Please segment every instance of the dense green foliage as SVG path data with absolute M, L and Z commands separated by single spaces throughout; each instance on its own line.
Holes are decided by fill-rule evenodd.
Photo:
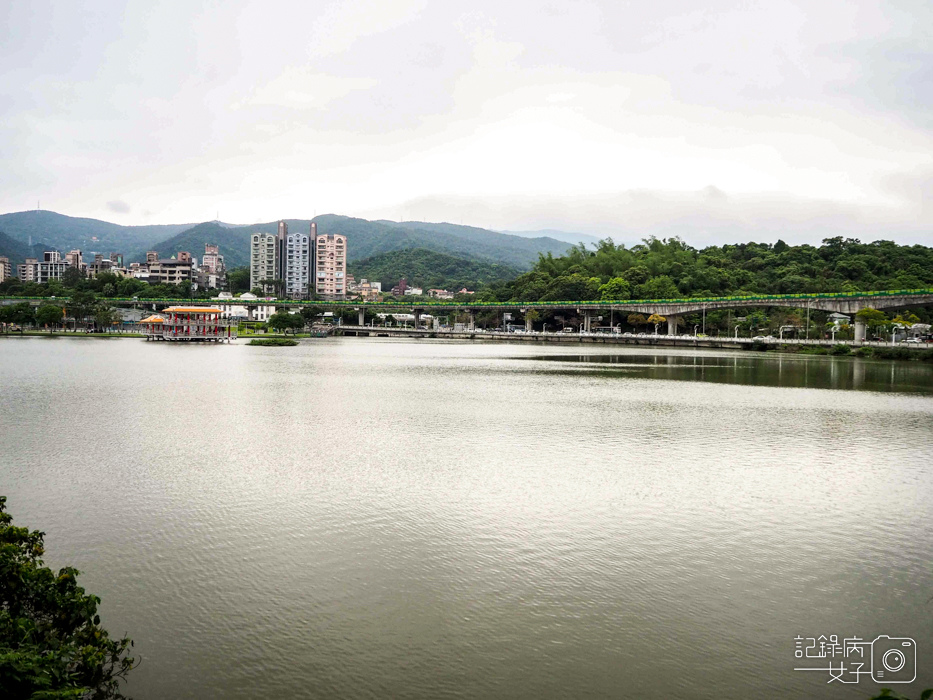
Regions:
M 193 293 L 191 282 L 184 282 L 178 285 L 152 285 L 136 278 L 124 277 L 108 272 L 89 278 L 81 272 L 73 268 L 67 268 L 61 280 L 54 280 L 48 283 L 22 282 L 16 277 L 0 282 L 0 296 L 49 297 L 61 297 L 72 296 L 77 292 L 88 292 L 104 298 L 127 298 L 138 297 L 142 299 L 167 298 L 213 298 L 221 291 L 217 289 L 200 290 Z
M 359 281 L 363 279 L 382 283 L 383 290 L 387 291 L 397 284 L 400 278 L 404 277 L 410 286 L 422 287 L 426 291 L 432 287 L 456 291 L 464 287 L 473 290 L 491 283 L 509 280 L 519 274 L 519 270 L 504 264 L 455 256 L 421 248 L 412 248 L 382 254 L 351 263 L 348 271 Z
M 921 288 L 933 286 L 933 249 L 920 245 L 902 246 L 886 240 L 865 244 L 856 240 L 837 237 L 824 240 L 820 247 L 808 245 L 790 246 L 780 241 L 773 245 L 752 243 L 709 247 L 698 250 L 677 239 L 650 239 L 630 248 L 605 239 L 594 251 L 577 246 L 561 257 L 542 255 L 533 270 L 493 291 L 498 300 L 547 300 L 648 299 L 721 296 L 760 293 L 772 294 Z
M 86 593 L 77 583 L 78 571 L 70 567 L 61 569 L 57 574 L 43 565 L 44 533 L 13 526 L 11 517 L 5 510 L 6 497 L 0 497 L 0 697 L 11 700 L 31 698 L 47 700 L 70 698 L 122 698 L 120 683 L 136 663 L 127 654 L 132 642 L 127 638 L 115 640 L 101 626 L 97 610 L 101 599 Z
M 267 326 L 277 331 L 283 331 L 287 336 L 289 329 L 296 332 L 304 327 L 305 323 L 304 317 L 300 314 L 293 314 L 286 311 L 279 311 L 271 316 L 267 322 Z

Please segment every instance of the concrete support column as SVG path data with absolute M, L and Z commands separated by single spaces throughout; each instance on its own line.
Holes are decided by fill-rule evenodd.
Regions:
M 416 330 L 420 328 L 420 320 L 421 314 L 420 310 L 414 310 L 412 311 L 414 318 L 414 326 Z
M 358 311 L 358 325 L 360 326 L 364 326 L 365 324 L 365 309 L 361 307 Z
M 584 312 L 584 332 L 588 333 L 591 332 L 592 322 L 592 317 L 589 311 Z
M 864 342 L 866 338 L 866 325 L 862 322 L 856 321 L 854 325 L 854 340 L 859 343 Z
M 667 319 L 668 331 L 668 335 L 677 335 L 678 324 L 681 318 L 677 316 L 668 316 Z
M 526 316 L 525 321 L 525 328 L 526 332 L 530 332 L 529 333 L 533 331 L 533 326 L 532 321 L 528 318 Z
M 474 311 L 469 311 L 469 330 L 473 331 L 476 327 L 476 315 Z

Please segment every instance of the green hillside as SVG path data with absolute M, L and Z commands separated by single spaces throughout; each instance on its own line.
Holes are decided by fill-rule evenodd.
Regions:
M 181 251 L 187 251 L 200 260 L 203 255 L 205 244 L 218 244 L 227 268 L 249 266 L 249 256 L 250 234 L 258 230 L 276 231 L 276 224 L 268 224 L 257 227 L 226 227 L 214 222 L 208 222 L 191 227 L 161 242 L 146 248 L 136 250 L 126 262 L 143 262 L 147 250 L 156 250 L 162 258 L 169 258 Z
M 531 268 L 540 253 L 562 254 L 569 249 L 570 245 L 550 238 L 525 238 L 464 226 L 440 224 L 380 222 L 329 214 L 314 218 L 320 234 L 340 234 L 348 236 L 348 258 L 350 262 L 390 252 L 418 248 L 445 253 L 463 258 L 479 258 L 523 270 Z M 253 232 L 272 233 L 277 232 L 277 221 L 246 226 L 226 227 L 216 223 L 205 223 L 187 229 L 149 248 L 136 250 L 129 259 L 134 262 L 144 260 L 146 249 L 156 250 L 162 257 L 169 257 L 179 251 L 187 251 L 198 257 L 202 254 L 206 243 L 220 244 L 228 268 L 249 265 L 249 237 Z M 309 231 L 311 220 L 299 219 L 285 219 L 290 231 Z
M 532 270 L 497 288 L 494 293 L 499 300 L 519 299 L 526 300 L 652 299 L 738 295 L 860 291 L 925 288 L 933 285 L 933 248 L 920 245 L 905 246 L 889 241 L 862 242 L 835 236 L 824 240 L 820 246 L 752 243 L 694 248 L 678 238 L 664 239 L 650 238 L 635 246 L 615 245 L 609 240 L 601 242 L 595 251 L 578 247 L 559 257 L 544 256 Z
M 494 282 L 512 279 L 521 272 L 517 269 L 503 264 L 455 256 L 421 248 L 411 248 L 381 254 L 350 263 L 348 270 L 358 281 L 365 278 L 371 281 L 381 282 L 384 290 L 390 290 L 403 276 L 411 286 L 420 286 L 426 290 L 430 288 L 444 288 L 454 291 L 463 287 L 474 289 Z
M 87 255 L 94 252 L 106 254 L 117 252 L 127 254 L 146 247 L 191 227 L 191 224 L 152 225 L 148 226 L 123 226 L 95 219 L 72 217 L 49 211 L 40 210 L 11 213 L 0 215 L 0 230 L 13 239 L 26 244 L 32 236 L 33 243 L 41 242 L 61 251 L 80 249 Z
M 12 238 L 0 230 L 0 256 L 9 258 L 11 263 L 14 267 L 18 264 L 23 262 L 27 257 L 34 257 L 39 258 L 45 250 L 49 250 L 53 248 L 41 242 L 34 244 L 31 249 L 27 244 Z

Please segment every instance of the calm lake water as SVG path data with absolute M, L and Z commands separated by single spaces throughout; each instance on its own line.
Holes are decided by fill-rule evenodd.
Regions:
M 46 531 L 49 564 L 78 566 L 84 587 L 101 596 L 103 621 L 113 634 L 129 633 L 142 660 L 127 689 L 135 698 L 736 698 L 868 698 L 881 687 L 864 677 L 858 685 L 827 684 L 829 673 L 795 671 L 795 637 L 910 637 L 916 640 L 918 683 L 900 690 L 913 697 L 933 683 L 933 369 L 925 364 L 730 353 L 363 339 L 308 340 L 293 348 L 158 344 L 132 340 L 0 339 L 0 489 L 17 524 Z

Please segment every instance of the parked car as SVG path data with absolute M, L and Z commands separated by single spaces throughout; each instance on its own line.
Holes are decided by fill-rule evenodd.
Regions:
M 918 338 L 909 338 L 904 341 L 906 343 L 916 344 L 920 344 L 922 341 Z
M 759 341 L 763 342 L 767 339 L 763 336 L 758 335 L 751 339 L 754 341 Z

